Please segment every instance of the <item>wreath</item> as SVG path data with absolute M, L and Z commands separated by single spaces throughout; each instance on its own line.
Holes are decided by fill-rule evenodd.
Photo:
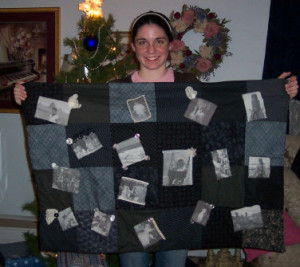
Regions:
M 214 74 L 214 70 L 218 68 L 223 61 L 224 56 L 231 56 L 232 54 L 227 51 L 229 42 L 232 38 L 228 35 L 229 29 L 224 25 L 229 22 L 227 19 L 220 20 L 215 12 L 211 12 L 210 9 L 203 9 L 199 7 L 183 5 L 182 12 L 178 12 L 172 11 L 169 18 L 173 29 L 174 39 L 172 43 L 170 55 L 170 63 L 173 69 L 185 73 L 192 73 L 196 76 L 205 80 L 208 81 L 210 74 Z M 192 30 L 196 33 L 200 33 L 204 35 L 203 44 L 199 45 L 199 50 L 191 51 L 189 47 L 184 42 L 182 39 L 185 33 Z

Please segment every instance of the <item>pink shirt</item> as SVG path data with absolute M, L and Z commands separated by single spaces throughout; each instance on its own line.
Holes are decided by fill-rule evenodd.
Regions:
M 174 75 L 174 71 L 172 69 L 168 69 L 167 73 L 163 76 L 160 78 L 156 80 L 147 81 L 143 79 L 139 76 L 138 71 L 136 71 L 131 75 L 131 79 L 133 83 L 144 82 L 174 82 L 175 78 Z

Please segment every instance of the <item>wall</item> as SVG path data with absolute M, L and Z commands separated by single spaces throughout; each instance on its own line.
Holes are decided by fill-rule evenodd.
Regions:
M 225 18 L 231 21 L 226 25 L 230 30 L 230 35 L 232 40 L 229 46 L 229 51 L 233 53 L 233 57 L 227 57 L 220 68 L 215 72 L 215 76 L 210 79 L 211 82 L 230 80 L 261 79 L 264 59 L 267 28 L 268 24 L 270 0 L 225 0 L 203 0 L 199 1 L 191 0 L 180 1 L 168 0 L 104 0 L 103 7 L 103 11 L 106 18 L 111 13 L 116 21 L 114 30 L 129 31 L 129 25 L 136 16 L 143 12 L 151 10 L 159 11 L 169 16 L 172 10 L 181 11 L 182 5 L 185 4 L 198 6 L 202 8 L 210 8 L 212 12 L 216 12 L 219 18 Z M 26 156 L 21 119 L 19 114 L 0 114 L 0 129 L 7 151 L 2 152 L 8 165 L 8 185 L 3 200 L 0 199 L 0 214 L 8 214 L 26 216 L 30 214 L 21 210 L 21 206 L 25 203 L 33 200 L 33 191 Z M 50 1 L 38 0 L 9 0 L 11 1 L 0 0 L 0 8 L 43 7 L 61 7 L 60 23 L 61 39 L 61 58 L 66 54 L 71 52 L 69 47 L 64 47 L 63 42 L 64 38 L 69 37 L 78 36 L 77 27 L 77 23 L 80 17 L 83 13 L 78 10 L 78 4 L 85 0 L 54 0 Z M 195 36 L 191 38 L 199 38 Z

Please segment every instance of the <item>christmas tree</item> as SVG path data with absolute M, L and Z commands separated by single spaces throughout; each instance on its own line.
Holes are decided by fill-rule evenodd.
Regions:
M 55 77 L 56 82 L 63 83 L 105 83 L 117 78 L 122 78 L 126 76 L 130 70 L 136 69 L 137 66 L 134 60 L 134 56 L 128 49 L 128 45 L 122 44 L 120 32 L 113 32 L 112 29 L 115 21 L 110 13 L 107 19 L 103 18 L 101 7 L 102 1 L 100 0 L 86 0 L 86 2 L 79 4 L 79 10 L 85 11 L 86 15 L 82 15 L 78 23 L 78 37 L 64 39 L 64 45 L 71 47 L 72 51 L 65 59 L 71 67 L 70 71 L 61 70 L 59 74 Z

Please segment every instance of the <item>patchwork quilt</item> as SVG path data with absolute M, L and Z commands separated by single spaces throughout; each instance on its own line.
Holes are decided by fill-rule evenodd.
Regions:
M 159 251 L 177 249 L 238 248 L 256 248 L 284 252 L 283 233 L 283 165 L 284 147 L 287 123 L 288 97 L 284 88 L 284 79 L 232 81 L 213 83 L 136 83 L 80 84 L 26 83 L 28 97 L 23 106 L 30 160 L 39 203 L 40 242 L 41 250 L 88 253 L 106 253 L 140 251 Z

